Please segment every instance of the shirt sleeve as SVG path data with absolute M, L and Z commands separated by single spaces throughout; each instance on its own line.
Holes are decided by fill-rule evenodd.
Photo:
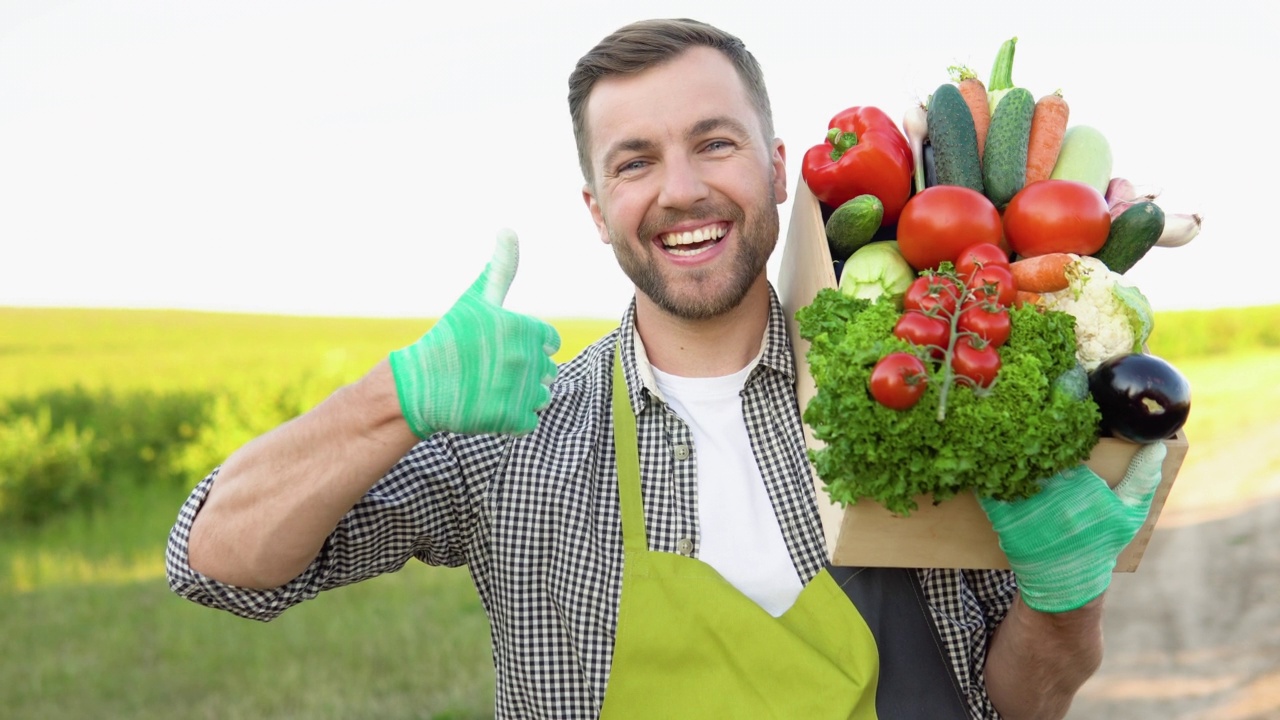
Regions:
M 920 578 L 938 630 L 948 653 L 954 673 L 966 697 L 972 718 L 982 719 L 999 717 L 986 692 L 984 668 L 991 637 L 1007 613 L 1018 589 L 1012 571 L 1003 570 L 969 571 L 938 569 L 920 570 Z
M 170 588 L 178 595 L 204 606 L 225 610 L 246 618 L 269 622 L 285 610 L 324 591 L 399 570 L 413 557 L 431 565 L 456 566 L 465 562 L 475 514 L 486 483 L 502 452 L 502 443 L 492 439 L 476 438 L 462 439 L 442 433 L 418 444 L 403 458 L 344 516 L 310 565 L 292 581 L 273 589 L 251 589 L 223 583 L 191 569 L 188 552 L 191 526 L 220 472 L 216 469 L 196 486 L 181 508 L 169 536 L 166 552 L 166 570 Z

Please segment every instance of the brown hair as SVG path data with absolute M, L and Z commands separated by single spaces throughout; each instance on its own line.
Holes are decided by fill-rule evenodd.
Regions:
M 723 53 L 733 62 L 757 111 L 766 140 L 773 139 L 773 126 L 771 109 L 761 67 L 739 38 L 705 23 L 688 19 L 654 19 L 639 21 L 622 27 L 605 38 L 579 60 L 569 78 L 569 105 L 581 170 L 586 181 L 593 182 L 588 149 L 588 140 L 585 115 L 587 101 L 596 82 L 603 77 L 635 74 L 673 59 L 691 47 L 702 46 L 713 48 Z

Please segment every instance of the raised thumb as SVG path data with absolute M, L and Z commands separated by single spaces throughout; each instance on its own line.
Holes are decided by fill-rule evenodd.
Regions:
M 519 257 L 518 240 L 516 233 L 504 227 L 498 233 L 496 245 L 491 259 L 484 274 L 483 297 L 490 303 L 496 306 L 501 306 L 512 283 L 517 269 Z
M 1122 502 L 1132 505 L 1148 502 L 1155 492 L 1160 483 L 1162 475 L 1162 464 L 1168 450 L 1163 442 L 1155 442 L 1144 445 L 1137 450 L 1121 482 L 1116 486 L 1115 491 Z

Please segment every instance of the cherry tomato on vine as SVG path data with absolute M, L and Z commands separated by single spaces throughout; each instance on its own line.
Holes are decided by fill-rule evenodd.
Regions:
M 995 345 L 980 339 L 975 340 L 969 336 L 961 336 L 956 342 L 952 359 L 952 368 L 960 376 L 966 378 L 979 387 L 987 387 L 993 382 L 1001 367 L 1001 359 Z
M 927 375 L 922 361 L 914 355 L 904 352 L 895 352 L 887 355 L 878 362 L 872 372 L 869 385 L 873 398 L 883 406 L 896 410 L 906 410 L 916 404 L 925 391 L 927 384 Z
M 1011 272 L 1007 266 L 992 265 L 979 268 L 969 275 L 966 282 L 974 298 L 978 300 L 990 300 L 1006 306 L 1012 305 L 1017 295 L 1017 287 Z
M 989 301 L 971 301 L 965 305 L 957 321 L 957 329 L 961 332 L 971 332 L 997 347 L 1003 345 L 1008 339 L 1011 328 L 1010 316 L 1007 307 Z
M 929 311 L 936 307 L 942 316 L 949 317 L 956 309 L 961 291 L 954 281 L 946 277 L 930 275 L 923 275 L 914 280 L 905 293 L 903 300 L 903 306 L 905 310 Z
M 957 257 L 954 264 L 956 273 L 962 278 L 966 278 L 980 267 L 999 266 L 1008 267 L 1010 263 L 1009 256 L 1005 250 L 995 244 L 987 242 L 982 242 L 971 245 L 963 250 Z
M 895 336 L 917 346 L 929 348 L 933 356 L 939 358 L 943 356 L 949 341 L 951 332 L 950 323 L 944 318 L 930 315 L 918 310 L 909 310 L 900 317 L 893 330 Z

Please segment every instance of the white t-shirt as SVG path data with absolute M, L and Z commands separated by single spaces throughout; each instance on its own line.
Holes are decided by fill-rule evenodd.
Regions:
M 652 368 L 657 387 L 676 414 L 686 422 L 692 432 L 698 482 L 699 559 L 715 568 L 724 578 L 776 618 L 793 604 L 802 588 L 750 444 L 742 408 L 741 391 L 754 363 L 733 375 L 713 378 L 687 378 L 674 376 Z

